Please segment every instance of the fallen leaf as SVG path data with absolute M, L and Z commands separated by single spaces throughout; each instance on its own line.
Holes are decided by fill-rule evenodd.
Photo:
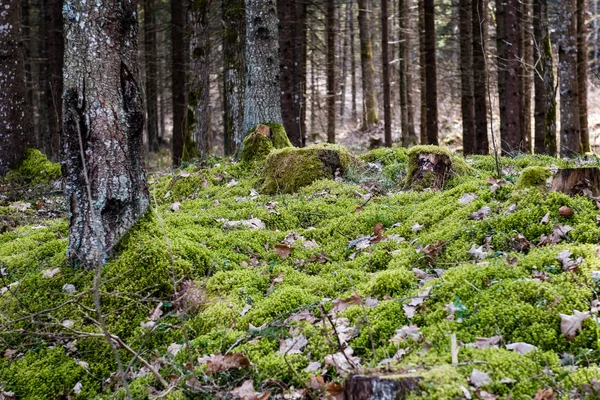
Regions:
M 179 175 L 181 177 L 187 177 L 191 176 L 190 172 L 184 170 L 180 170 Z
M 399 343 L 405 341 L 409 338 L 416 342 L 420 342 L 423 338 L 423 334 L 420 332 L 420 328 L 415 325 L 405 326 L 400 329 L 395 331 L 395 336 L 390 339 L 390 342 L 395 343 Z
M 72 294 L 76 292 L 76 287 L 72 284 L 64 284 L 62 288 L 63 290 L 69 294 Z
M 175 202 L 171 204 L 171 207 L 170 207 L 173 212 L 176 212 L 180 210 L 181 204 L 180 202 Z
M 243 308 L 240 313 L 240 316 L 244 316 L 246 314 L 252 309 L 252 305 L 248 304 L 246 304 Z
M 471 203 L 474 200 L 478 198 L 478 197 L 476 194 L 472 193 L 467 193 L 462 195 L 462 197 L 458 199 L 459 204 L 463 204 L 463 205 Z
M 481 220 L 490 215 L 491 213 L 491 208 L 488 206 L 483 206 L 482 208 L 477 211 L 473 212 L 470 216 L 470 219 L 475 220 Z
M 549 223 L 550 213 L 551 212 L 547 212 L 544 216 L 540 222 L 541 224 L 545 224 Z
M 336 382 L 330 382 L 326 384 L 327 399 L 330 400 L 342 400 L 344 397 L 344 389 L 342 385 L 340 383 Z
M 261 229 L 265 229 L 266 225 L 259 218 L 253 218 L 248 220 L 230 221 L 225 220 L 221 219 L 219 221 L 223 223 L 223 228 L 227 228 L 244 227 L 254 230 Z
M 172 344 L 168 346 L 167 351 L 169 353 L 173 356 L 176 356 L 181 349 L 182 349 L 183 345 L 176 343 L 172 343 Z
M 265 400 L 270 397 L 270 393 L 266 393 L 256 392 L 254 389 L 254 384 L 252 380 L 245 380 L 242 385 L 230 391 L 231 395 L 242 400 Z
M 479 396 L 481 399 L 482 400 L 495 400 L 499 398 L 499 396 L 488 392 L 483 390 L 479 391 Z
M 278 254 L 282 259 L 286 259 L 290 255 L 291 251 L 291 247 L 285 244 L 275 244 L 274 247 L 274 253 Z
M 230 188 L 238 185 L 239 182 L 234 179 L 230 181 L 226 186 L 226 187 Z
M 42 276 L 45 278 L 51 278 L 53 277 L 60 272 L 60 268 L 55 268 L 53 269 L 47 269 L 42 271 Z
M 490 383 L 490 378 L 488 373 L 480 371 L 477 368 L 473 369 L 472 373 L 470 377 L 470 381 L 474 386 L 479 388 L 480 387 L 486 385 Z
M 332 366 L 337 369 L 338 374 L 346 374 L 354 369 L 360 365 L 360 358 L 353 356 L 353 351 L 352 347 L 347 347 L 341 352 L 334 354 L 326 355 L 324 359 L 326 365 Z
M 481 349 L 492 348 L 498 348 L 498 343 L 502 340 L 502 336 L 494 336 L 490 338 L 476 338 L 476 342 L 474 344 L 473 342 L 473 347 Z
M 514 203 L 509 206 L 509 207 L 505 212 L 504 210 L 504 214 L 507 215 L 514 213 L 516 210 L 517 205 L 518 204 Z
M 309 364 L 304 370 L 305 372 L 312 373 L 316 373 L 322 366 L 321 362 L 317 361 L 309 363 Z
M 461 385 L 459 386 L 463 393 L 463 396 L 466 398 L 464 399 L 471 400 L 472 398 L 472 396 L 470 392 L 465 386 Z
M 335 314 L 343 311 L 349 307 L 353 305 L 360 305 L 362 302 L 362 298 L 358 294 L 354 294 L 349 297 L 344 299 L 339 298 L 332 301 L 333 307 L 332 312 Z
M 406 349 L 401 348 L 397 350 L 397 351 L 392 358 L 385 359 L 378 363 L 378 366 L 385 366 L 391 364 L 391 363 L 400 359 L 405 355 L 407 351 Z
M 61 324 L 62 326 L 66 328 L 70 328 L 74 326 L 75 322 L 72 320 L 64 320 Z
M 536 393 L 534 397 L 534 400 L 554 400 L 556 399 L 556 395 L 554 393 L 552 388 L 547 388 L 549 389 L 539 389 Z
M 483 251 L 483 246 L 476 247 L 474 243 L 471 248 L 468 252 L 470 254 L 476 259 L 481 260 L 485 259 L 487 256 L 487 252 Z
M 521 354 L 526 354 L 532 351 L 537 349 L 537 347 L 533 345 L 523 342 L 515 342 L 517 343 L 507 344 L 506 347 L 509 350 L 511 350 Z
M 404 313 L 406 318 L 410 319 L 414 317 L 416 311 L 416 307 L 408 305 L 409 304 L 404 304 L 403 307 Z
M 282 340 L 280 342 L 279 354 L 285 355 L 292 354 L 298 354 L 302 353 L 302 350 L 307 346 L 308 342 L 307 338 L 303 335 L 299 335 L 293 337 Z
M 421 231 L 423 228 L 423 226 L 418 223 L 417 223 L 415 224 L 411 227 L 411 229 L 412 231 L 417 232 Z
M 74 394 L 79 395 L 81 393 L 83 386 L 81 382 L 77 382 L 73 388 L 73 392 Z
M 559 314 L 561 318 L 561 333 L 568 339 L 573 339 L 578 331 L 582 329 L 581 323 L 590 317 L 590 312 L 582 312 L 575 310 L 573 315 Z
M 205 359 L 207 368 L 207 374 L 214 374 L 233 369 L 240 369 L 245 368 L 251 365 L 250 360 L 244 354 L 240 353 L 235 353 L 233 354 L 229 353 L 224 356 L 219 354 L 211 356 Z

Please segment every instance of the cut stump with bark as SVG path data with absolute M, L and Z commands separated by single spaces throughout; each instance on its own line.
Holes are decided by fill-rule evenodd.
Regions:
M 405 399 L 410 394 L 418 391 L 418 386 L 419 378 L 412 376 L 395 375 L 373 376 L 351 375 L 346 380 L 344 387 L 344 400 L 396 400 Z
M 409 152 L 409 159 L 407 176 L 405 182 L 405 187 L 416 190 L 430 189 L 437 190 L 442 190 L 445 184 L 453 175 L 453 164 L 451 156 L 449 152 L 436 146 L 415 146 Z
M 555 192 L 561 192 L 571 196 L 579 195 L 586 196 L 592 196 L 597 197 L 600 193 L 600 168 L 568 168 L 559 170 L 555 175 L 552 182 L 551 190 Z

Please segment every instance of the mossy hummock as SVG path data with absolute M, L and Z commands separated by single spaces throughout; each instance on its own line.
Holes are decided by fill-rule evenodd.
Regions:
M 249 132 L 248 136 L 244 139 L 242 151 L 240 157 L 242 162 L 264 161 L 271 151 L 288 147 L 293 147 L 288 138 L 283 125 L 274 123 L 267 124 L 260 124 L 255 127 Z

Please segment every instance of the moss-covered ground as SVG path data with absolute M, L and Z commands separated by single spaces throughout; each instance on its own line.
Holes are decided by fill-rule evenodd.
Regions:
M 261 194 L 261 165 L 212 158 L 174 172 L 151 177 L 152 209 L 119 245 L 118 256 L 103 265 L 100 296 L 108 330 L 151 365 L 168 382 L 169 390 L 121 345 L 119 349 L 133 399 L 161 396 L 170 399 L 231 397 L 230 391 L 251 379 L 257 392 L 319 398 L 328 389 L 331 397 L 347 372 L 368 370 L 415 376 L 420 384 L 412 399 L 497 398 L 528 399 L 550 393 L 545 399 L 597 398 L 599 388 L 600 332 L 595 304 L 600 274 L 598 204 L 594 199 L 547 192 L 544 172 L 568 165 L 566 161 L 545 157 L 523 156 L 501 159 L 502 179 L 496 177 L 493 157 L 454 158 L 467 167 L 448 182 L 443 191 L 403 191 L 409 154 L 400 148 L 375 150 L 359 157 L 365 162 L 361 170 L 347 170 L 344 178 L 317 181 L 293 194 Z M 67 220 L 63 218 L 28 220 L 19 218 L 23 212 L 4 199 L 0 212 L 16 221 L 0 235 L 0 389 L 20 399 L 122 399 L 126 394 L 116 377 L 117 365 L 96 321 L 92 292 L 93 272 L 66 266 Z M 239 363 L 240 368 L 217 368 L 217 354 L 244 354 L 252 364 Z M 545 167 L 534 171 L 519 183 L 522 171 L 528 167 Z M 596 159 L 576 161 L 580 164 L 599 165 Z M 560 211 L 567 206 L 573 215 Z

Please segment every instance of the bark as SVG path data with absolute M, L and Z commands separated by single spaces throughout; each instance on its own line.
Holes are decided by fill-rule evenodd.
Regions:
M 391 109 L 391 91 L 390 82 L 391 78 L 390 69 L 389 44 L 389 0 L 381 0 L 381 21 L 382 43 L 381 51 L 382 53 L 382 64 L 383 86 L 384 118 L 384 138 L 386 147 L 392 147 L 392 139 L 391 124 L 392 120 Z
M 32 107 L 33 105 L 33 88 L 32 65 L 32 48 L 31 25 L 31 13 L 30 0 L 21 0 L 21 35 L 23 46 L 24 61 L 25 79 L 27 91 L 26 98 L 26 103 Z
M 419 40 L 419 55 L 420 77 L 420 140 L 421 144 L 428 144 L 427 133 L 427 85 L 425 47 L 425 25 L 424 4 L 424 0 L 418 0 Z
M 475 123 L 474 116 L 475 112 L 474 105 L 473 60 L 473 36 L 472 7 L 471 0 L 460 0 L 459 5 L 459 21 L 460 43 L 460 60 L 461 82 L 461 104 L 463 131 L 463 154 L 468 155 L 475 153 Z
M 351 70 L 351 85 L 352 107 L 352 117 L 355 122 L 358 121 L 357 98 L 356 65 L 355 36 L 354 23 L 354 19 L 351 15 L 350 22 L 350 48 Z M 352 7 L 354 4 L 354 0 L 349 0 Z
M 358 5 L 359 9 L 358 18 L 361 56 L 361 66 L 363 85 L 363 129 L 368 129 L 378 122 L 377 108 L 374 84 L 374 75 L 373 54 L 371 36 L 371 27 L 369 14 L 370 9 L 368 0 L 358 0 Z
M 295 26 L 294 48 L 297 50 L 297 54 L 294 72 L 294 88 L 296 94 L 294 98 L 294 110 L 296 118 L 296 128 L 300 137 L 301 143 L 296 136 L 295 141 L 299 146 L 306 146 L 306 102 L 307 70 L 307 2 L 304 0 L 297 0 L 295 11 L 295 18 L 297 22 Z
M 476 154 L 489 154 L 488 125 L 488 91 L 489 89 L 487 84 L 488 72 L 486 57 L 488 31 L 487 27 L 489 23 L 487 9 L 487 3 L 483 0 L 472 0 L 473 40 L 473 66 L 474 100 L 475 138 L 474 150 Z
M 222 14 L 224 23 L 223 42 L 223 63 L 224 105 L 225 129 L 225 155 L 235 155 L 241 147 L 244 135 L 243 126 L 243 108 L 245 85 L 245 66 L 244 53 L 245 31 L 245 15 L 244 0 L 224 0 L 222 4 Z
M 558 5 L 559 30 L 558 44 L 559 60 L 560 108 L 561 127 L 560 136 L 560 155 L 564 157 L 569 157 L 581 153 L 582 149 L 581 142 L 579 107 L 579 99 L 577 73 L 577 37 L 576 0 L 563 0 Z
M 520 58 L 521 46 L 518 15 L 520 6 L 519 0 L 497 0 L 497 37 L 498 59 L 498 82 L 500 117 L 501 149 L 503 154 L 512 154 L 523 149 L 521 118 L 522 97 L 521 93 L 520 78 L 522 71 Z
M 247 34 L 245 51 L 246 65 L 246 83 L 244 107 L 244 129 L 245 135 L 251 129 L 260 123 L 276 123 L 283 124 L 280 101 L 280 83 L 279 38 L 277 10 L 277 5 L 275 0 L 246 0 L 246 30 Z
M 593 167 L 595 168 L 569 168 L 559 170 L 553 178 L 551 190 L 557 192 L 561 192 L 571 196 L 579 195 L 582 196 L 592 196 L 597 197 L 600 193 L 600 169 Z
M 548 11 L 547 0 L 533 0 L 534 57 L 534 63 L 535 67 L 534 82 L 535 97 L 534 100 L 534 119 L 535 117 L 534 129 L 535 143 L 534 150 L 536 154 L 547 154 L 552 156 L 556 155 L 557 148 L 556 137 L 556 109 L 555 82 L 553 68 L 553 58 L 549 32 Z
M 335 0 L 327 0 L 326 19 L 327 61 L 326 65 L 327 71 L 327 139 L 328 143 L 335 143 L 336 119 L 336 73 L 335 57 L 336 51 L 335 41 L 336 37 L 335 26 Z
M 587 97 L 588 75 L 588 46 L 587 41 L 588 29 L 586 24 L 587 4 L 586 0 L 577 0 L 577 75 L 579 95 L 579 109 L 580 127 L 582 147 L 582 152 L 591 152 L 588 122 L 588 102 Z
M 187 107 L 185 89 L 186 91 L 186 73 L 184 29 L 184 10 L 182 2 L 178 0 L 171 0 L 171 45 L 172 49 L 171 53 L 172 57 L 171 62 L 172 112 L 173 116 L 172 143 L 172 162 L 174 166 L 179 166 L 182 160 L 184 145 L 186 110 Z
M 144 0 L 144 44 L 145 76 L 146 80 L 145 84 L 146 126 L 149 150 L 156 153 L 159 149 L 158 114 L 158 99 L 157 95 L 158 77 L 157 41 L 156 10 L 156 0 Z
M 348 70 L 348 65 L 350 54 L 350 43 L 349 45 L 350 33 L 349 35 L 350 24 L 352 20 L 352 1 L 346 1 L 345 6 L 345 10 L 346 14 L 345 18 L 344 37 L 343 46 L 341 51 L 342 63 L 341 89 L 340 112 L 340 118 L 343 124 L 345 115 L 346 103 L 347 82 Z
M 411 0 L 401 0 L 398 8 L 399 14 L 399 96 L 401 111 L 402 146 L 409 147 L 418 143 L 414 125 L 414 112 L 412 96 L 412 79 L 410 71 L 411 59 L 410 55 L 411 53 Z
M 523 150 L 530 153 L 532 149 L 531 130 L 531 117 L 532 79 L 532 69 L 533 61 L 532 38 L 531 13 L 531 0 L 521 0 L 521 11 L 518 19 L 520 22 L 521 48 L 521 68 L 522 72 L 520 76 L 521 80 L 521 86 L 522 104 L 520 118 L 521 130 L 522 134 Z
M 1 0 L 2 12 L 0 12 L 0 177 L 4 175 L 9 167 L 21 161 L 25 150 L 35 143 L 31 121 L 31 115 L 30 106 L 26 101 L 27 92 L 25 84 L 25 67 L 20 35 L 21 20 L 19 0 Z
M 438 91 L 437 84 L 436 36 L 435 25 L 435 11 L 434 0 L 424 0 L 425 60 L 426 90 L 427 122 L 427 144 L 434 145 L 438 145 L 438 112 L 437 95 Z
M 145 212 L 150 203 L 142 153 L 144 114 L 141 91 L 138 82 L 136 2 L 104 1 L 100 7 L 96 3 L 68 0 L 65 4 L 65 63 L 63 107 L 64 134 L 63 147 L 63 169 L 66 179 L 66 192 L 70 206 L 69 242 L 66 255 L 72 262 L 91 267 L 103 262 L 123 236 Z
M 188 116 L 186 136 L 196 143 L 197 156 L 207 156 L 210 151 L 210 47 L 209 12 L 211 0 L 190 0 L 188 12 L 189 29 L 190 33 L 189 42 L 190 66 L 188 100 Z M 189 157 L 185 152 L 189 149 L 184 149 L 185 158 Z
M 419 389 L 419 382 L 422 378 L 397 375 L 393 376 L 368 376 L 352 375 L 346 379 L 344 386 L 344 399 L 349 400 L 369 400 L 373 399 L 382 400 L 386 400 L 405 399 L 411 394 L 417 393 Z

